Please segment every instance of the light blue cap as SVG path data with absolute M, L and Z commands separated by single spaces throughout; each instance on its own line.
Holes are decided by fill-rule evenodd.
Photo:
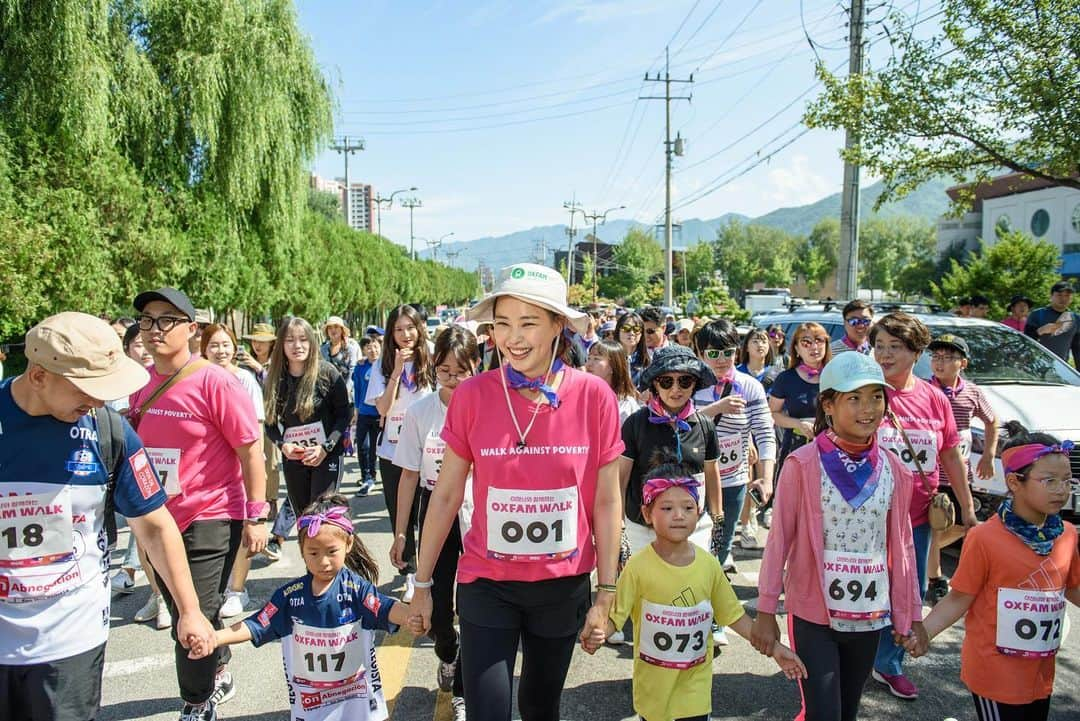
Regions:
M 874 359 L 859 352 L 851 351 L 838 354 L 825 366 L 820 375 L 819 392 L 830 389 L 840 392 L 850 392 L 867 385 L 879 385 L 884 387 L 891 388 L 886 382 L 881 368 Z

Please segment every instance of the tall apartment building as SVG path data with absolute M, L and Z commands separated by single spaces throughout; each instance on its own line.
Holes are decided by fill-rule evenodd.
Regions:
M 374 232 L 376 215 L 375 198 L 375 192 L 372 185 L 359 182 L 350 182 L 348 203 L 346 203 L 346 192 L 344 178 L 327 179 L 312 173 L 310 177 L 310 187 L 314 190 L 333 193 L 338 196 L 342 209 L 348 208 L 347 224 L 352 228 L 369 232 Z

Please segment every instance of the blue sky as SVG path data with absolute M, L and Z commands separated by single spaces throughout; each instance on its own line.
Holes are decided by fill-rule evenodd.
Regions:
M 673 196 L 677 218 L 712 218 L 730 211 L 756 216 L 779 207 L 806 204 L 839 190 L 843 168 L 836 152 L 844 140 L 839 133 L 805 130 L 798 123 L 806 103 L 815 96 L 814 55 L 803 31 L 804 25 L 828 67 L 846 66 L 847 6 L 832 0 L 749 0 L 492 0 L 420 2 L 297 0 L 299 20 L 336 94 L 335 134 L 364 138 L 367 150 L 350 158 L 350 178 L 373 183 L 381 194 L 415 185 L 423 206 L 415 211 L 416 236 L 437 238 L 453 231 L 454 242 L 567 221 L 562 203 L 574 197 L 588 210 L 628 206 L 609 215 L 653 222 L 663 211 L 663 101 L 637 101 L 638 95 L 663 95 L 662 83 L 642 83 L 644 73 L 662 71 L 664 46 L 670 43 L 673 78 L 695 73 L 693 86 L 673 85 L 673 94 L 693 93 L 693 102 L 672 102 L 672 128 L 686 139 L 686 156 L 677 159 Z M 918 32 L 936 29 L 939 0 L 870 1 L 871 20 L 882 20 L 888 8 L 925 19 Z M 383 235 L 407 245 L 409 213 L 396 204 L 383 214 Z M 327 178 L 342 175 L 342 156 L 328 151 L 319 155 L 312 169 Z M 880 64 L 888 51 L 880 23 L 870 26 L 871 63 Z M 772 158 L 740 176 L 741 171 L 774 151 Z

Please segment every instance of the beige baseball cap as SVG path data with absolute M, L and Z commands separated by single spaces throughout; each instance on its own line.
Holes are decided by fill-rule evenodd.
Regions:
M 149 372 L 124 353 L 121 340 L 107 322 L 88 314 L 77 312 L 63 312 L 44 319 L 30 330 L 25 337 L 25 354 L 28 361 L 65 378 L 86 394 L 98 400 L 107 401 L 126 397 L 145 386 L 150 380 Z

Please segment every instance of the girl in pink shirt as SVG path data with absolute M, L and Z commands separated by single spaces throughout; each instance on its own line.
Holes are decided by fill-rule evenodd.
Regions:
M 900 641 L 921 626 L 921 603 L 916 586 L 914 549 L 908 512 L 913 479 L 896 457 L 879 444 L 876 433 L 886 411 L 885 380 L 876 362 L 861 353 L 841 353 L 821 371 L 814 440 L 791 454 L 782 470 L 775 501 L 773 522 L 760 569 L 758 611 L 751 638 L 758 651 L 771 656 L 780 637 L 775 615 L 781 590 L 785 593 L 791 647 L 804 660 L 809 676 L 800 682 L 803 706 L 797 720 L 836 719 L 854 721 L 857 717 L 863 686 L 873 667 L 881 630 L 891 628 Z

